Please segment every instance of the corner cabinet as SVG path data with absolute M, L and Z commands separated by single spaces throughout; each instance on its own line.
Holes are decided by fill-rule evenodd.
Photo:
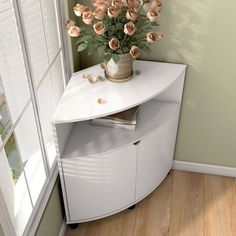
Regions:
M 71 79 L 57 107 L 52 121 L 57 151 L 57 158 L 67 220 L 68 224 L 77 223 L 97 219 L 114 214 L 135 204 L 153 191 L 163 180 L 171 169 L 172 165 L 182 96 L 186 67 L 185 65 L 142 61 L 134 61 L 134 70 L 140 70 L 141 74 L 136 76 L 130 81 L 123 83 L 114 83 L 107 80 L 93 84 L 82 78 L 84 73 L 103 74 L 103 70 L 97 65 L 74 74 Z M 88 120 L 119 112 L 141 104 L 139 111 L 136 130 L 117 129 L 108 127 L 90 126 Z M 104 104 L 96 103 L 99 98 L 105 100 Z

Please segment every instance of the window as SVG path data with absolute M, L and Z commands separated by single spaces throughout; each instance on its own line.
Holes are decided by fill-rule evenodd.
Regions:
M 0 0 L 0 196 L 4 201 L 11 224 L 15 228 L 9 231 L 13 235 L 21 235 L 26 234 L 25 230 L 29 220 L 36 211 L 37 205 L 55 169 L 55 163 L 56 153 L 51 125 L 51 119 L 55 108 L 64 90 L 65 80 L 64 66 L 62 58 L 63 49 L 60 37 L 57 0 Z

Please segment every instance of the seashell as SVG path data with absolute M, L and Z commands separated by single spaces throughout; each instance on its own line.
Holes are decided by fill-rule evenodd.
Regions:
M 106 68 L 106 67 L 105 63 L 101 63 L 100 66 L 104 71 Z
M 105 77 L 101 75 L 100 74 L 97 78 L 98 80 L 103 81 L 105 80 Z
M 83 79 L 89 79 L 87 78 L 93 74 L 83 74 Z
M 95 76 L 91 74 L 91 76 L 90 74 L 87 78 L 90 83 L 95 84 L 97 81 L 97 76 Z
M 105 102 L 106 101 L 101 98 L 98 98 L 97 102 L 99 103 L 97 104 L 104 104 Z

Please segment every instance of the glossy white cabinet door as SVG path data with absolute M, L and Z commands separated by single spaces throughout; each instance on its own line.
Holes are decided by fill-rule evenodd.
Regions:
M 176 133 L 178 120 L 177 113 L 167 120 L 154 130 L 148 135 L 137 145 L 138 149 L 137 174 L 137 179 L 136 186 L 137 184 L 136 193 L 136 201 L 140 200 L 143 198 L 156 188 L 163 180 L 166 176 L 170 170 L 172 166 L 174 150 L 175 146 Z
M 99 218 L 123 209 L 134 203 L 135 199 L 135 188 L 136 166 L 137 146 L 133 145 L 126 146 L 127 147 L 102 155 L 91 157 L 72 159 L 62 159 L 62 166 L 64 174 L 64 178 L 66 189 L 67 201 L 69 212 L 70 222 L 77 221 L 78 222 Z

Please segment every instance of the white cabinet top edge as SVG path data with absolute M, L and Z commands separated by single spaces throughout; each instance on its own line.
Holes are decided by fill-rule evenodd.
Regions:
M 121 83 L 115 83 L 107 80 L 98 82 L 94 84 L 89 83 L 86 79 L 83 79 L 83 74 L 104 75 L 104 72 L 99 65 L 94 66 L 78 72 L 73 75 L 57 107 L 53 117 L 52 123 L 64 123 L 82 121 L 104 116 L 119 112 L 143 103 L 150 100 L 164 91 L 178 79 L 181 74 L 185 71 L 187 65 L 144 61 L 134 61 L 133 71 L 138 70 L 142 73 L 139 75 L 135 75 L 133 79 L 127 82 Z M 100 98 L 106 102 L 101 105 L 96 101 Z

